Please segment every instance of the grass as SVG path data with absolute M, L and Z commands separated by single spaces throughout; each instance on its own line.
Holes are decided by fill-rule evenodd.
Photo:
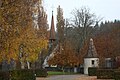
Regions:
M 66 72 L 54 71 L 49 71 L 47 72 L 49 76 L 54 75 L 66 75 L 77 74 L 72 72 L 73 73 L 70 72 Z

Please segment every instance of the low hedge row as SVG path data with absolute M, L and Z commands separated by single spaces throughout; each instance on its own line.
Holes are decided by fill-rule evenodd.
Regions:
M 10 79 L 13 80 L 36 80 L 35 75 L 33 70 L 13 70 L 11 71 L 10 72 Z
M 116 80 L 120 80 L 120 70 L 116 70 L 115 72 L 114 70 L 114 79 Z
M 0 71 L 0 80 L 36 80 L 36 77 L 46 77 L 47 75 L 47 71 L 44 69 L 40 69 L 32 70 L 28 69 L 24 70 L 26 69 L 22 69 L 20 70 L 5 71 Z M 35 74 L 36 74 L 36 75 L 35 76 Z
M 87 75 L 92 76 L 97 76 L 97 68 L 95 67 L 90 67 L 89 66 L 88 71 L 89 74 Z
M 48 71 L 62 71 L 62 69 L 58 67 L 46 67 L 44 68 Z
M 114 69 L 98 69 L 97 72 L 97 78 L 100 79 L 114 79 Z
M 117 70 L 113 69 L 103 69 L 93 68 L 89 68 L 88 71 L 89 74 L 87 75 L 92 76 L 97 76 L 98 79 L 111 79 L 120 80 L 120 69 L 115 69 Z
M 36 77 L 47 77 L 48 73 L 47 75 L 47 70 L 45 69 L 36 69 L 35 71 Z
M 10 76 L 9 72 L 7 71 L 8 72 L 2 71 L 0 71 L 0 80 L 9 80 Z

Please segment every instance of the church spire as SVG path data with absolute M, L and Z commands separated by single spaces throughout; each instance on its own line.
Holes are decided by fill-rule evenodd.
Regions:
M 55 36 L 55 32 L 54 23 L 54 19 L 53 12 L 52 10 L 52 15 L 51 24 L 50 33 L 49 40 L 51 41 L 55 41 L 56 40 Z

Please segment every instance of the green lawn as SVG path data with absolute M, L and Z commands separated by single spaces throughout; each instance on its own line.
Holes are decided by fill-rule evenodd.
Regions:
M 49 76 L 52 75 L 66 75 L 75 74 L 77 73 L 65 72 L 53 71 L 49 71 L 47 72 Z

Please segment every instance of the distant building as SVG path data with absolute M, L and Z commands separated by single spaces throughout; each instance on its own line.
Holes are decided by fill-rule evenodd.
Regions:
M 86 55 L 84 57 L 84 74 L 88 74 L 88 68 L 91 67 L 98 67 L 99 65 L 99 60 L 95 47 L 93 43 L 93 39 L 91 37 L 90 41 L 88 51 Z
M 108 68 L 112 68 L 112 58 L 105 58 L 105 66 L 103 67 Z

